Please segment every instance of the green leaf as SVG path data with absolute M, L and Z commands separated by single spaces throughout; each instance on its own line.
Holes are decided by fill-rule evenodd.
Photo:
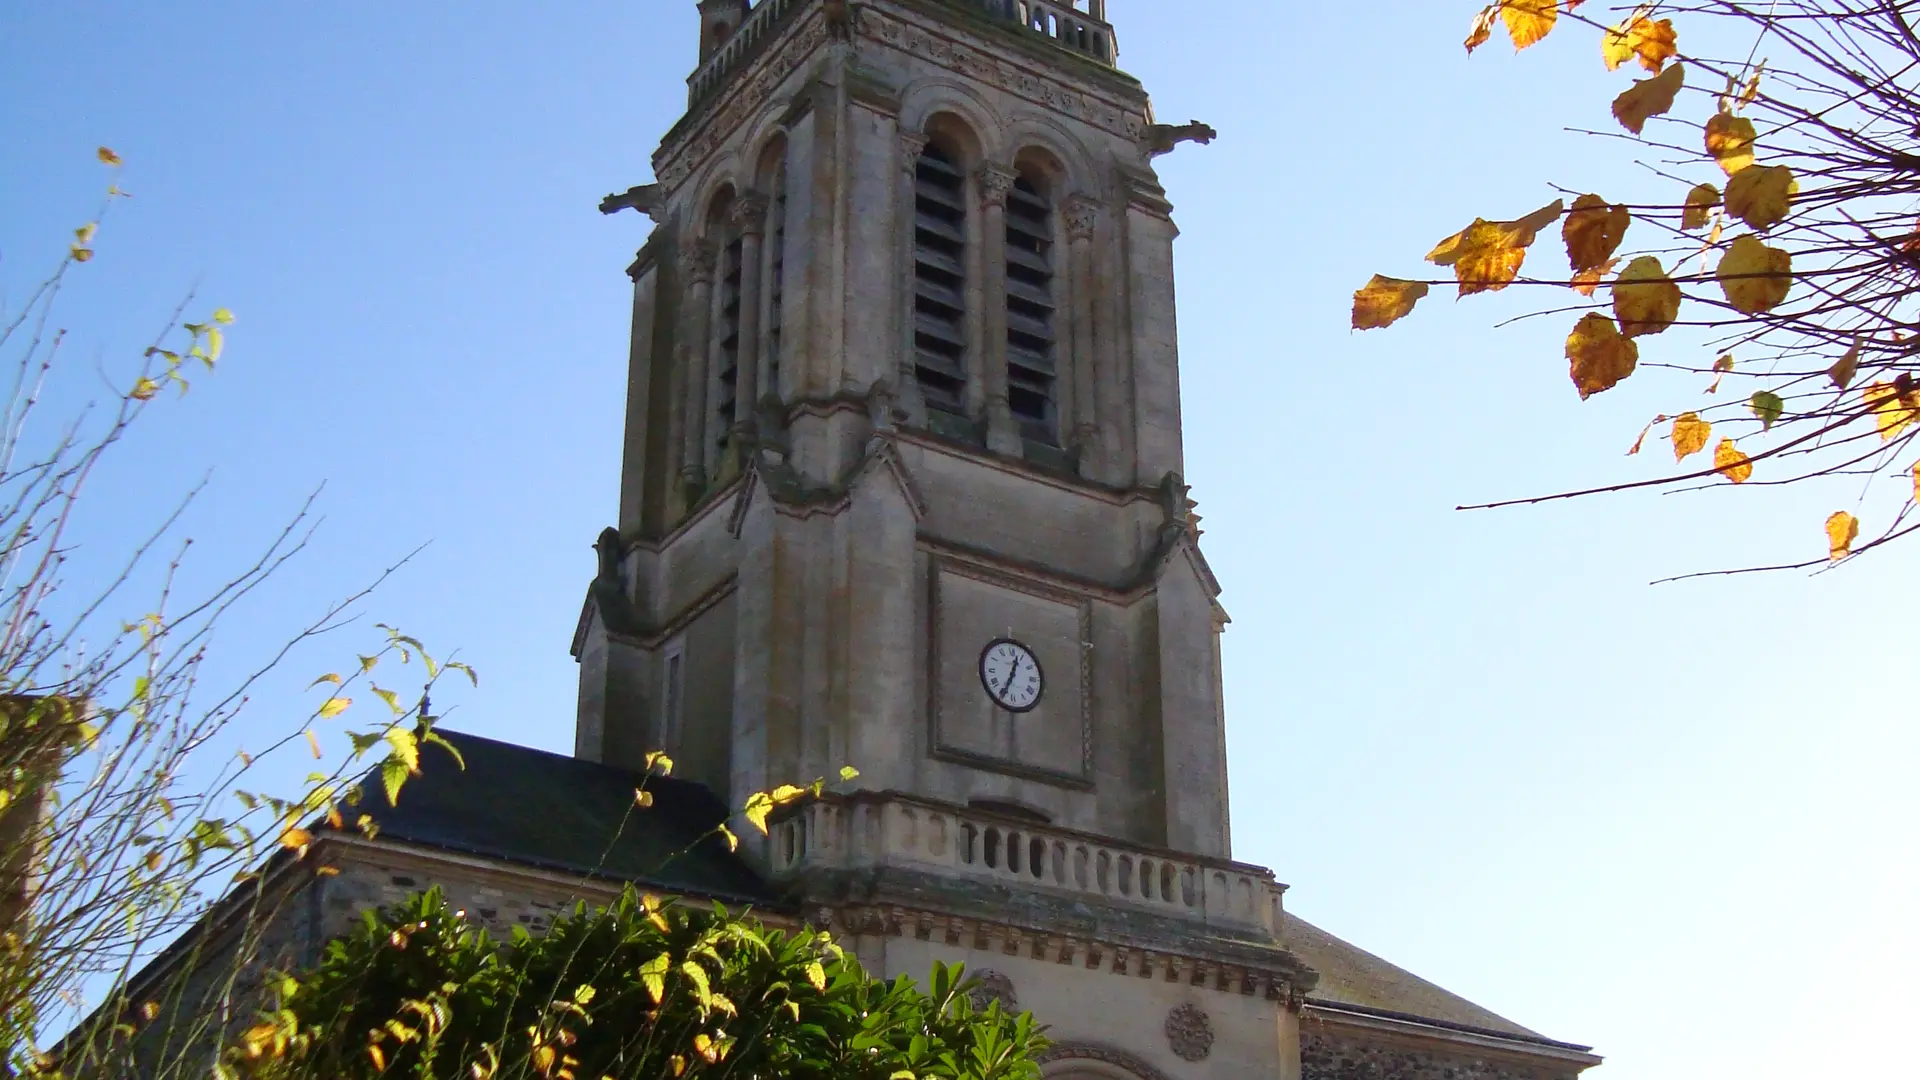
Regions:
M 840 769 L 840 777 L 843 782 L 851 782 L 859 778 L 861 774 L 859 770 L 850 766 Z
M 425 743 L 439 747 L 452 756 L 457 766 L 461 771 L 465 771 L 466 767 L 464 757 L 454 745 L 443 737 L 429 730 L 424 735 L 422 739 Z
M 402 707 L 395 692 L 383 689 L 376 685 L 371 687 L 372 692 L 382 699 L 389 707 L 393 714 L 397 716 L 404 714 L 407 710 Z
M 712 1008 L 713 996 L 708 974 L 696 961 L 689 960 L 680 965 L 680 970 L 693 985 L 696 999 L 703 1008 Z
M 213 321 L 221 325 L 231 325 L 235 320 L 233 313 L 227 308 L 222 307 L 215 310 L 212 316 Z
M 401 763 L 409 773 L 418 775 L 419 769 L 419 749 L 418 740 L 414 732 L 404 727 L 394 726 L 386 731 L 385 739 L 393 749 L 393 757 Z
M 408 778 L 409 772 L 405 765 L 390 757 L 381 766 L 382 781 L 390 806 L 397 806 L 398 797 Z
M 1754 414 L 1763 422 L 1764 428 L 1769 430 L 1783 415 L 1785 410 L 1785 402 L 1779 395 L 1769 391 L 1759 391 L 1752 395 L 1750 407 Z

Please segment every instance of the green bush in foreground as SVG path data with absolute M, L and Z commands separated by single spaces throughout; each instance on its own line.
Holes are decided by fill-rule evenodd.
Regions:
M 368 915 L 353 934 L 334 943 L 316 971 L 278 979 L 279 1005 L 225 1054 L 222 1073 L 251 1078 L 545 1078 L 583 1080 L 676 1077 L 999 1080 L 1038 1080 L 1032 1056 L 1046 1045 L 1031 1017 L 975 1007 L 960 968 L 935 967 L 925 993 L 905 977 L 890 983 L 873 979 L 826 934 L 775 932 L 717 907 L 707 912 L 628 892 L 607 909 L 578 908 L 539 938 L 517 929 L 509 943 L 496 942 L 433 890 L 388 913 Z

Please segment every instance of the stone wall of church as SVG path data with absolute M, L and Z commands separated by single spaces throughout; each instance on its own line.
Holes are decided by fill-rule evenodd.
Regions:
M 1474 1054 L 1470 1047 L 1460 1044 L 1423 1045 L 1309 1020 L 1303 1024 L 1300 1040 L 1301 1080 L 1574 1080 L 1581 1072 L 1580 1067 L 1540 1061 L 1530 1063 L 1504 1056 Z

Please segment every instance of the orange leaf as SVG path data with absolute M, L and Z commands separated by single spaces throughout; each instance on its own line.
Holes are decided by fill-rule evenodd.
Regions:
M 104 146 L 97 148 L 96 154 L 99 161 L 110 166 L 119 166 L 123 164 L 123 159 L 113 150 Z
M 1831 515 L 1826 524 L 1826 530 L 1830 546 L 1830 559 L 1837 562 L 1851 554 L 1852 545 L 1859 537 L 1859 522 L 1852 514 L 1842 511 Z
M 1416 304 L 1429 293 L 1428 284 L 1375 275 L 1368 284 L 1355 293 L 1352 317 L 1352 329 L 1359 330 L 1388 327 L 1411 312 Z
M 1646 123 L 1651 117 L 1666 114 L 1671 110 L 1685 81 L 1685 65 L 1675 64 L 1653 78 L 1636 81 L 1632 87 L 1617 97 L 1612 107 L 1613 114 L 1621 125 L 1637 136 L 1643 132 Z
M 1674 421 L 1670 436 L 1677 462 L 1683 461 L 1688 457 L 1705 449 L 1711 435 L 1712 425 L 1693 412 L 1682 413 Z
M 1503 19 L 1517 51 L 1528 48 L 1542 40 L 1553 30 L 1558 18 L 1560 0 L 1505 0 L 1500 6 Z
M 1590 297 L 1594 295 L 1600 282 L 1617 266 L 1619 259 L 1611 258 L 1599 266 L 1576 275 L 1570 284 L 1573 289 L 1581 295 Z
M 1491 39 L 1492 27 L 1499 14 L 1499 4 L 1491 4 L 1484 8 L 1476 17 L 1465 44 L 1466 51 L 1470 54 Z
M 1590 313 L 1582 318 L 1568 338 L 1565 352 L 1571 364 L 1570 374 L 1583 400 L 1613 387 L 1633 374 L 1638 362 L 1638 347 L 1633 341 L 1621 335 L 1612 320 L 1598 313 Z
M 1715 449 L 1715 469 L 1735 484 L 1742 484 L 1752 477 L 1753 469 L 1751 459 L 1737 448 L 1731 439 L 1723 438 Z
M 1677 54 L 1677 36 L 1671 19 L 1655 20 L 1641 16 L 1634 20 L 1628 32 L 1629 43 L 1645 69 L 1655 73 L 1661 72 L 1666 62 Z
M 1631 222 L 1631 212 L 1627 206 L 1611 205 L 1599 195 L 1587 194 L 1576 199 L 1563 224 L 1563 234 L 1572 270 L 1578 273 L 1589 271 L 1606 263 L 1619 247 Z
M 1478 219 L 1466 229 L 1443 241 L 1426 257 L 1437 265 L 1454 267 L 1460 296 L 1503 289 L 1515 279 L 1538 232 L 1560 218 L 1565 208 L 1564 201 L 1557 201 L 1523 218 L 1508 223 Z

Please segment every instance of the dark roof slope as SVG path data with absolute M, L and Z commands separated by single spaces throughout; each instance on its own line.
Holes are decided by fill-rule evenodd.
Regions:
M 440 747 L 423 747 L 422 774 L 403 787 L 398 806 L 389 806 L 377 782 L 370 783 L 363 809 L 379 823 L 381 839 L 400 841 L 608 880 L 631 881 L 735 903 L 765 901 L 771 897 L 764 880 L 711 831 L 728 817 L 727 805 L 701 784 L 639 773 L 439 728 L 465 761 L 461 770 Z M 635 792 L 643 783 L 654 798 L 651 808 L 638 807 Z
M 1282 945 L 1320 975 L 1310 1000 L 1403 1018 L 1433 1020 L 1445 1025 L 1557 1046 L 1572 1047 L 1544 1037 L 1367 952 L 1289 913 L 1284 916 Z

